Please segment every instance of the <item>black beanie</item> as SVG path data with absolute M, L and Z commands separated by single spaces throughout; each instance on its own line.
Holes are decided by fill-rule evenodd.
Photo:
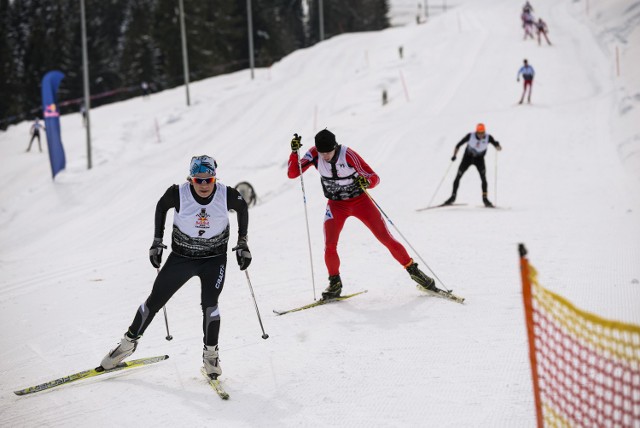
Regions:
M 331 132 L 325 129 L 317 133 L 315 137 L 315 147 L 319 153 L 326 153 L 330 152 L 335 149 L 337 143 L 336 142 L 335 135 Z

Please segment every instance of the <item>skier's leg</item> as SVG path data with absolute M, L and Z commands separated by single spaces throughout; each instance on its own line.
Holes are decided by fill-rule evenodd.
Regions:
M 203 315 L 203 339 L 204 345 L 217 345 L 220 326 L 220 315 L 218 307 L 218 299 L 224 285 L 227 259 L 226 254 L 221 256 L 205 259 L 199 274 L 201 282 L 201 304 Z
M 39 151 L 42 152 L 42 150 L 40 136 L 41 135 L 37 134 L 38 145 L 39 147 Z
M 324 300 L 339 297 L 342 289 L 342 282 L 339 274 L 340 270 L 340 260 L 337 251 L 337 246 L 340 234 L 346 220 L 351 214 L 351 209 L 352 201 L 333 201 L 329 200 L 327 205 L 324 222 L 325 248 L 325 262 L 329 275 L 329 284 L 326 289 L 322 292 L 322 299 Z
M 481 180 L 482 197 L 484 205 L 487 207 L 493 207 L 493 205 L 488 198 L 488 186 L 486 178 L 486 168 L 485 164 L 484 157 L 480 157 L 475 160 L 474 164 L 478 170 Z
M 531 102 L 532 86 L 532 81 L 528 81 L 528 89 L 529 89 L 528 94 L 528 98 L 527 100 L 529 104 Z
M 461 178 L 464 174 L 471 164 L 470 156 L 468 156 L 465 154 L 461 162 L 455 179 L 454 180 L 452 194 L 451 198 L 444 203 L 453 203 L 456 197 Z
M 34 139 L 35 139 L 35 133 L 31 138 L 27 149 L 26 152 L 30 152 L 31 147 Z
M 481 187 L 483 195 L 486 195 L 488 187 L 487 181 L 486 178 L 486 168 L 485 164 L 484 157 L 479 157 L 475 159 L 474 160 L 474 164 L 476 168 L 477 169 L 481 179 Z
M 203 364 L 207 373 L 219 376 L 222 372 L 219 360 L 219 351 L 218 344 L 220 325 L 220 314 L 218 306 L 218 298 L 224 286 L 227 256 L 225 255 L 204 260 L 201 269 L 199 276 L 201 280 L 201 303 L 203 314 L 203 340 L 204 344 L 203 353 Z
M 179 256 L 172 252 L 156 278 L 151 293 L 144 303 L 141 304 L 137 311 L 133 321 L 128 330 L 128 336 L 137 338 L 141 336 L 149 325 L 159 310 L 164 306 L 177 290 L 193 276 L 196 274 L 197 260 Z
M 388 229 L 383 217 L 371 200 L 365 195 L 361 195 L 357 200 L 357 205 L 354 210 L 354 216 L 363 222 L 372 232 L 377 239 L 388 249 L 391 254 L 399 263 L 405 267 L 411 264 L 412 260 L 408 253 L 402 244 L 395 239 Z
M 340 234 L 346 220 L 350 214 L 345 206 L 346 202 L 334 201 L 329 200 L 327 204 L 324 223 L 325 252 L 324 256 L 329 276 L 339 275 L 340 261 L 337 249 Z
M 170 298 L 189 278 L 195 274 L 194 267 L 195 260 L 177 256 L 171 253 L 157 277 L 150 295 L 147 299 L 138 309 L 131 325 L 118 345 L 113 349 L 102 359 L 101 366 L 105 369 L 109 369 L 114 367 L 128 357 L 133 354 L 137 346 L 138 340 L 142 335 L 160 308 L 162 308 Z

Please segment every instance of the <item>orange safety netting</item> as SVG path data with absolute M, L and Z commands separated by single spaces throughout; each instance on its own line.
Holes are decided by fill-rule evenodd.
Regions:
M 538 283 L 536 270 L 522 256 L 521 261 L 523 289 L 538 426 L 567 427 L 640 427 L 640 327 L 633 325 L 604 319 L 579 309 L 562 297 L 544 288 Z

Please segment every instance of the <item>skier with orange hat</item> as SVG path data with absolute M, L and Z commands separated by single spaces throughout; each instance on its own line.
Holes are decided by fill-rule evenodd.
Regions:
M 476 167 L 480 175 L 481 181 L 483 202 L 486 207 L 494 207 L 487 197 L 487 192 L 486 169 L 484 159 L 488 145 L 492 144 L 498 151 L 502 150 L 501 144 L 490 135 L 486 133 L 485 125 L 482 122 L 476 125 L 476 131 L 466 135 L 456 146 L 451 160 L 455 162 L 458 151 L 462 145 L 467 144 L 465 152 L 454 181 L 452 195 L 443 205 L 449 205 L 454 204 L 461 177 L 472 164 Z

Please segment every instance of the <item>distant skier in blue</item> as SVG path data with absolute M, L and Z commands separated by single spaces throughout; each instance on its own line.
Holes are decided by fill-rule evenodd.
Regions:
M 523 92 L 519 104 L 522 104 L 528 89 L 528 93 L 527 102 L 530 103 L 531 101 L 531 97 L 532 85 L 535 74 L 533 67 L 529 65 L 527 59 L 524 59 L 524 64 L 519 70 L 517 76 L 517 82 L 521 81 L 520 80 L 520 76 L 522 76 L 524 81 Z

